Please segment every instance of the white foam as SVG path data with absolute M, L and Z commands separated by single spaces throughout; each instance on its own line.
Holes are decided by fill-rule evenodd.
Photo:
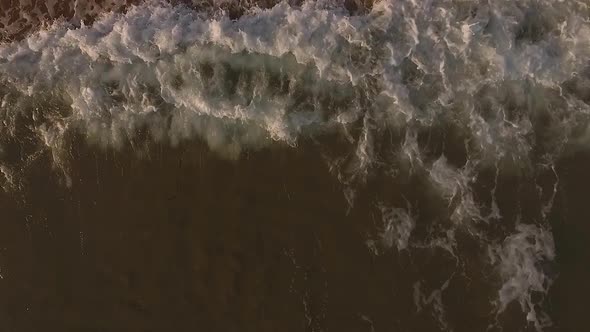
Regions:
M 242 145 L 257 145 L 267 137 L 293 144 L 301 131 L 319 122 L 325 127 L 337 119 L 320 120 L 322 112 L 313 106 L 299 112 L 291 112 L 288 108 L 295 102 L 292 95 L 301 75 L 318 75 L 316 83 L 302 88 L 309 98 L 328 92 L 334 100 L 340 98 L 331 91 L 347 94 L 350 88 L 340 86 L 365 74 L 345 61 L 352 47 L 364 39 L 357 26 L 361 24 L 337 11 L 317 10 L 313 4 L 296 11 L 285 3 L 267 11 L 261 11 L 232 23 L 226 16 L 219 19 L 205 19 L 189 8 L 153 3 L 151 5 L 131 8 L 126 15 L 108 13 L 90 27 L 73 30 L 59 24 L 35 34 L 20 43 L 5 44 L 0 49 L 3 79 L 29 97 L 48 88 L 64 87 L 64 99 L 70 100 L 73 112 L 71 119 L 89 128 L 89 135 L 100 135 L 99 141 L 118 145 L 121 131 L 133 135 L 134 128 L 148 119 L 153 113 L 162 111 L 161 102 L 173 109 L 173 125 L 166 134 L 174 141 L 197 134 L 205 137 L 212 147 Z M 286 75 L 289 80 L 286 94 L 274 96 L 270 80 L 273 76 Z M 235 70 L 240 77 L 237 90 L 226 95 L 220 91 L 232 78 L 227 69 Z M 198 68 L 204 64 L 213 66 L 214 77 L 208 82 Z M 244 78 L 244 71 L 254 72 L 252 77 Z M 182 81 L 182 87 L 174 87 L 175 80 Z M 108 93 L 108 84 L 117 86 Z M 112 93 L 117 93 L 120 99 L 114 100 Z
M 532 293 L 537 292 L 544 296 L 548 291 L 554 276 L 547 275 L 543 266 L 555 259 L 555 246 L 551 232 L 535 225 L 518 224 L 515 233 L 506 238 L 502 245 L 491 249 L 490 256 L 492 263 L 497 265 L 504 284 L 499 291 L 497 300 L 498 312 L 503 312 L 511 302 L 518 301 L 523 311 L 527 314 L 526 319 L 535 325 L 536 329 L 540 330 L 551 323 L 544 313 L 539 311 L 537 302 L 533 302 Z
M 537 11 L 560 20 L 560 35 L 549 34 L 538 42 L 505 43 L 518 35 L 517 16 L 523 14 L 514 3 L 505 1 L 478 9 L 474 15 L 464 17 L 466 9 L 449 4 L 416 4 L 404 1 L 380 1 L 367 16 L 348 16 L 346 11 L 310 1 L 298 9 L 282 3 L 269 10 L 257 10 L 233 22 L 226 17 L 207 18 L 188 8 L 155 2 L 139 7 L 132 7 L 126 14 L 106 13 L 91 26 L 73 30 L 61 22 L 26 39 L 0 46 L 0 59 L 3 81 L 29 96 L 50 87 L 61 86 L 74 111 L 70 119 L 91 128 L 89 135 L 103 135 L 98 141 L 119 144 L 121 130 L 133 135 L 132 129 L 162 109 L 162 102 L 173 108 L 173 117 L 195 124 L 166 128 L 166 135 L 174 141 L 196 134 L 203 136 L 214 146 L 231 145 L 238 153 L 242 145 L 260 145 L 263 136 L 293 144 L 306 128 L 329 128 L 343 121 L 345 114 L 364 113 L 373 107 L 380 107 L 364 116 L 369 119 L 398 119 L 396 114 L 404 114 L 405 120 L 418 119 L 421 124 L 432 125 L 441 112 L 456 112 L 457 123 L 471 131 L 476 146 L 492 158 L 526 158 L 530 151 L 531 114 L 526 112 L 516 121 L 494 116 L 490 121 L 473 109 L 475 92 L 485 86 L 502 85 L 505 80 L 517 81 L 517 87 L 533 84 L 552 89 L 586 63 L 590 47 L 580 36 L 590 33 L 590 27 L 574 12 L 575 4 L 558 4 L 572 16 L 562 17 L 548 5 L 540 6 Z M 295 99 L 293 86 L 302 80 L 303 75 L 316 75 L 308 97 L 322 94 L 343 100 L 357 86 L 363 86 L 374 102 L 383 95 L 389 103 L 339 106 L 326 118 L 316 104 L 304 112 L 292 112 L 288 109 Z M 406 56 L 418 65 L 419 75 L 428 75 L 432 82 L 409 88 L 403 81 L 400 65 Z M 374 158 L 370 153 L 373 128 L 367 127 L 358 144 L 359 169 L 366 168 Z M 223 73 L 225 65 L 241 74 L 236 92 L 224 94 L 217 89 L 233 78 Z M 286 75 L 289 80 L 288 92 L 278 96 L 272 93 L 270 75 Z M 215 68 L 213 82 L 205 80 L 199 66 L 206 62 Z M 229 130 L 211 137 L 208 125 Z M 502 113 L 503 96 L 493 95 L 498 103 L 493 111 Z M 116 84 L 117 101 L 106 91 L 109 84 Z M 243 71 L 255 71 L 254 78 L 244 78 Z M 214 125 L 215 119 L 222 121 L 224 125 Z
M 399 251 L 403 250 L 408 248 L 410 236 L 415 226 L 414 218 L 409 214 L 410 206 L 406 208 L 399 208 L 389 207 L 382 203 L 378 206 L 381 213 L 382 223 L 377 239 L 370 239 L 366 242 L 368 246 L 375 254 L 379 254 L 379 249 L 381 248 L 388 249 L 394 247 Z
M 455 223 L 459 223 L 465 220 L 470 220 L 483 219 L 480 215 L 479 209 L 476 204 L 471 189 L 471 185 L 474 181 L 473 168 L 469 163 L 461 169 L 455 169 L 447 163 L 446 158 L 443 156 L 434 162 L 430 170 L 430 179 L 434 182 L 441 192 L 442 196 L 446 198 L 453 210 L 451 218 Z

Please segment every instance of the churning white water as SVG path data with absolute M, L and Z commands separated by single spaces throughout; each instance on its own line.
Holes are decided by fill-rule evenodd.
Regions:
M 503 223 L 504 213 L 496 203 L 495 186 L 488 187 L 489 199 L 481 201 L 474 186 L 482 172 L 491 171 L 497 184 L 499 174 L 530 174 L 530 182 L 539 174 L 555 174 L 555 161 L 569 149 L 585 149 L 590 144 L 588 126 L 590 91 L 590 6 L 584 1 L 569 0 L 425 1 L 377 1 L 367 14 L 352 16 L 344 8 L 327 1 L 307 1 L 297 8 L 283 2 L 268 10 L 252 9 L 234 21 L 222 13 L 206 13 L 181 5 L 152 1 L 123 13 L 105 12 L 92 24 L 75 28 L 66 22 L 57 22 L 18 41 L 0 43 L 0 183 L 5 191 L 19 190 L 21 172 L 38 154 L 51 152 L 54 166 L 68 184 L 68 140 L 75 131 L 91 143 L 112 149 L 137 141 L 138 136 L 172 145 L 198 137 L 224 158 L 237 159 L 244 153 L 283 143 L 297 149 L 301 140 L 315 140 L 329 152 L 332 147 L 322 139 L 327 136 L 340 137 L 348 152 L 327 153 L 326 160 L 345 187 L 350 206 L 354 206 L 357 188 L 374 174 L 385 174 L 384 183 L 419 173 L 430 185 L 433 195 L 448 204 L 450 222 L 431 226 L 438 229 L 427 241 L 412 239 L 418 213 L 411 204 L 392 206 L 376 201 L 382 220 L 367 244 L 377 253 L 384 250 L 411 251 L 422 247 L 443 248 L 461 260 L 461 254 L 456 252 L 455 231 L 464 230 L 490 248 L 488 257 L 481 258 L 497 272 L 496 314 L 517 300 L 529 322 L 539 331 L 551 321 L 531 298 L 533 292 L 547 293 L 554 275 L 546 275 L 542 265 L 556 257 L 548 217 L 559 181 L 556 173 L 547 185 L 538 185 L 540 217 L 535 220 L 518 220 L 504 239 L 493 239 L 487 236 L 485 225 Z M 418 282 L 416 304 L 432 303 L 444 322 L 440 296 L 444 296 L 445 285 L 432 298 L 421 294 Z M 23 140 L 29 143 L 17 159 L 7 157 L 10 142 Z M 428 132 L 442 132 L 438 142 L 423 143 Z

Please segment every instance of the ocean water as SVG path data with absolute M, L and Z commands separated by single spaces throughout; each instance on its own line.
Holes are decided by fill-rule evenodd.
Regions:
M 590 3 L 576 0 L 417 1 L 371 1 L 165 2 L 161 1 L 2 3 L 0 58 L 0 202 L 0 327 L 9 331 L 584 331 L 590 256 L 590 210 L 587 206 L 590 158 Z

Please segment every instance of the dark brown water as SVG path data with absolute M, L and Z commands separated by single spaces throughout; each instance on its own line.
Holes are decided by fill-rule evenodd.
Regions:
M 2 194 L 1 255 L 2 322 L 6 331 L 189 331 L 205 329 L 223 331 L 330 331 L 395 331 L 486 330 L 492 308 L 490 304 L 499 282 L 480 265 L 481 245 L 466 237 L 459 239 L 464 275 L 452 277 L 443 301 L 449 327 L 442 327 L 428 307 L 416 313 L 413 285 L 417 279 L 433 290 L 458 269 L 452 256 L 429 249 L 375 256 L 365 246 L 366 234 L 376 227 L 376 213 L 371 197 L 397 195 L 383 184 L 374 183 L 363 193 L 365 201 L 349 212 L 340 184 L 331 177 L 314 144 L 293 148 L 278 148 L 249 154 L 238 161 L 221 160 L 196 141 L 173 149 L 154 145 L 149 157 L 136 157 L 132 150 L 106 151 L 81 145 L 73 148 L 72 187 L 66 190 L 43 160 L 28 172 L 28 190 L 16 196 Z M 560 216 L 554 225 L 558 257 L 556 269 L 559 273 L 546 304 L 556 331 L 575 331 L 584 325 L 584 303 L 589 291 L 586 281 L 589 274 L 583 263 L 589 258 L 586 192 L 589 184 L 583 176 L 590 161 L 588 154 L 578 154 L 563 161 L 559 171 L 563 182 L 554 213 Z M 499 318 L 506 330 L 520 331 L 524 326 L 517 306 Z M 417 190 L 415 202 L 421 202 L 419 180 L 414 180 L 404 192 Z M 436 207 L 424 207 L 421 214 L 436 213 Z
M 174 149 L 154 145 L 149 157 L 137 158 L 130 150 L 106 151 L 81 146 L 73 148 L 72 187 L 65 190 L 48 167 L 34 167 L 27 176 L 30 189 L 14 203 L 14 197 L 2 196 L 2 209 L 8 216 L 2 224 L 3 314 L 9 331 L 65 330 L 98 331 L 131 330 L 164 331 L 173 330 L 266 331 L 285 330 L 289 331 L 322 330 L 365 331 L 415 330 L 438 331 L 441 327 L 429 311 L 415 312 L 413 283 L 421 279 L 428 288 L 436 288 L 457 269 L 451 255 L 427 249 L 410 253 L 388 253 L 375 257 L 365 245 L 366 234 L 375 228 L 377 212 L 371 202 L 371 197 L 400 195 L 384 184 L 374 183 L 364 193 L 363 201 L 349 213 L 341 186 L 329 173 L 315 145 L 307 144 L 296 149 L 280 148 L 252 153 L 235 162 L 221 160 L 197 142 L 190 142 Z M 444 303 L 452 329 L 459 331 L 485 330 L 494 290 L 480 281 L 458 276 L 451 280 Z M 467 238 L 461 249 L 467 269 L 478 269 L 478 244 Z M 406 184 L 420 202 L 419 179 Z M 486 279 L 485 271 L 468 271 L 470 277 Z M 433 211 L 423 210 L 424 215 L 436 213 L 436 206 Z

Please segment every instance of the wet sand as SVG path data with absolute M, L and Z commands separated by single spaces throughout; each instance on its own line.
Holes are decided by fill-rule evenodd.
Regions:
M 144 0 L 107 0 L 73 1 L 56 0 L 52 1 L 28 0 L 0 0 L 0 42 L 20 39 L 43 25 L 48 24 L 58 19 L 68 20 L 78 27 L 81 23 L 91 24 L 97 16 L 104 12 L 115 11 L 124 12 L 128 6 L 141 4 Z M 238 18 L 250 7 L 271 8 L 282 0 L 169 0 L 168 2 L 175 4 L 180 3 L 201 10 L 215 11 L 221 9 L 225 10 L 231 18 Z M 344 0 L 343 5 L 352 14 L 363 13 L 370 9 L 375 0 Z M 294 6 L 300 5 L 304 0 L 289 0 L 288 3 Z

